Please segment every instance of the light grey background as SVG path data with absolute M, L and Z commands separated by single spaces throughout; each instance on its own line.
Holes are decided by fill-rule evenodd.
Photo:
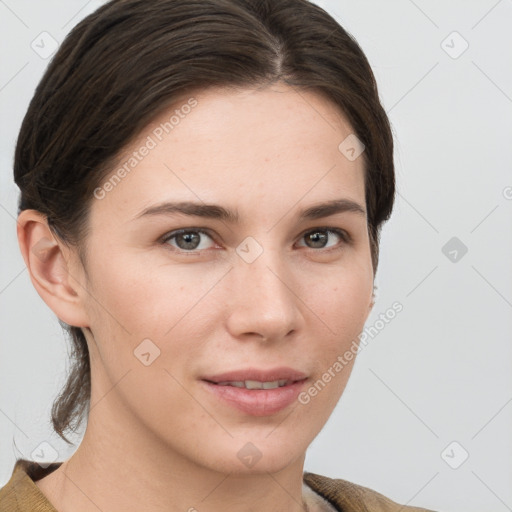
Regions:
M 334 414 L 309 449 L 305 469 L 331 477 L 344 478 L 374 489 L 401 503 L 454 512 L 512 511 L 512 148 L 512 0 L 434 1 L 325 0 L 317 2 L 332 14 L 356 38 L 369 59 L 378 80 L 382 101 L 389 115 L 395 133 L 398 192 L 395 214 L 383 230 L 376 305 L 367 325 L 379 330 L 359 355 L 350 382 Z M 47 62 L 30 47 L 44 30 L 59 42 L 79 20 L 102 4 L 98 1 L 72 0 L 0 0 L 0 110 L 0 227 L 1 231 L 0 306 L 0 487 L 9 479 L 16 455 L 32 459 L 31 453 L 44 440 L 57 448 L 60 461 L 74 452 L 53 433 L 48 419 L 52 402 L 62 385 L 67 364 L 67 347 L 56 318 L 35 292 L 18 249 L 15 218 L 18 189 L 12 181 L 12 156 L 19 125 Z M 376 320 L 398 300 L 404 310 L 382 328 Z M 454 236 L 456 246 L 441 249 Z M 462 256 L 461 243 L 469 250 Z

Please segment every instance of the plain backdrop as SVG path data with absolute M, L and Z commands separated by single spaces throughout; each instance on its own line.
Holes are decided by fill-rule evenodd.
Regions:
M 380 265 L 377 276 L 377 302 L 367 324 L 374 335 L 360 353 L 346 391 L 327 424 L 308 450 L 305 470 L 337 478 L 343 478 L 374 489 L 399 502 L 448 512 L 512 511 L 512 135 L 512 0 L 387 0 L 328 0 L 318 3 L 329 12 L 356 38 L 370 61 L 378 81 L 381 98 L 393 126 L 398 193 L 394 215 L 382 232 Z M 49 420 L 52 401 L 64 382 L 67 365 L 67 343 L 56 319 L 32 287 L 17 244 L 15 224 L 18 190 L 12 180 L 12 160 L 16 137 L 28 104 L 50 58 L 32 49 L 41 36 L 60 42 L 70 29 L 102 2 L 91 0 L 0 0 L 0 132 L 0 329 L 0 486 L 10 478 L 15 457 L 29 458 L 41 442 L 51 442 L 62 461 L 75 451 L 53 434 Z M 404 309 L 383 327 L 378 318 L 398 300 Z

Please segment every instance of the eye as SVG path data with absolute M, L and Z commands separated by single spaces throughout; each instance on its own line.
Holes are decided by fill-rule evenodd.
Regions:
M 349 235 L 343 230 L 335 228 L 329 227 L 319 227 L 321 228 L 316 228 L 305 233 L 300 237 L 313 244 L 308 246 L 309 248 L 318 249 L 322 249 L 326 248 L 330 249 L 335 247 L 337 245 L 331 246 L 327 246 L 325 245 L 328 240 L 329 235 L 335 235 L 345 243 L 349 243 L 350 239 Z
M 204 250 L 208 249 L 207 242 L 202 242 L 201 238 L 206 237 L 213 241 L 212 237 L 205 229 L 193 228 L 185 228 L 170 232 L 161 239 L 163 244 L 167 244 L 179 252 L 194 254 Z M 310 249 L 331 249 L 342 248 L 338 246 L 351 242 L 350 235 L 345 231 L 337 228 L 327 227 L 319 227 L 302 234 L 300 238 L 304 238 L 307 242 Z M 329 235 L 335 235 L 343 242 L 336 244 L 326 245 L 329 239 Z
M 182 229 L 171 232 L 162 239 L 162 243 L 168 243 L 173 247 L 177 248 L 178 250 L 186 252 L 199 251 L 206 249 L 208 247 L 201 246 L 201 237 L 206 236 L 211 239 L 213 238 L 204 230 L 200 229 L 192 229 Z M 175 241 L 177 246 L 170 244 L 170 241 Z

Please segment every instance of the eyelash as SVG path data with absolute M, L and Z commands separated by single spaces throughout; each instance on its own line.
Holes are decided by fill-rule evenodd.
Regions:
M 303 232 L 299 238 L 301 239 L 307 235 L 318 232 L 326 232 L 332 234 L 338 235 L 342 241 L 340 246 L 325 248 L 305 248 L 317 252 L 327 252 L 339 250 L 343 249 L 343 245 L 350 244 L 352 240 L 351 236 L 344 230 L 337 228 L 327 226 L 323 227 L 319 227 Z M 173 231 L 165 235 L 161 239 L 161 243 L 164 245 L 169 245 L 168 242 L 181 234 L 188 233 L 198 233 L 206 235 L 214 241 L 214 238 L 209 231 L 201 228 L 185 228 Z M 204 251 L 209 249 L 199 250 L 189 250 L 189 251 L 177 248 L 178 247 L 171 246 L 173 251 L 183 254 L 199 254 Z

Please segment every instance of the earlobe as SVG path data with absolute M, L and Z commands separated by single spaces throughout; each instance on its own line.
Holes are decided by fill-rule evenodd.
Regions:
M 71 267 L 71 250 L 55 237 L 48 225 L 46 217 L 38 211 L 32 210 L 24 210 L 18 215 L 17 232 L 19 246 L 32 282 L 38 293 L 60 320 L 72 326 L 85 327 L 88 323 L 80 291 L 81 285 L 76 279 L 82 277 L 78 266 Z

